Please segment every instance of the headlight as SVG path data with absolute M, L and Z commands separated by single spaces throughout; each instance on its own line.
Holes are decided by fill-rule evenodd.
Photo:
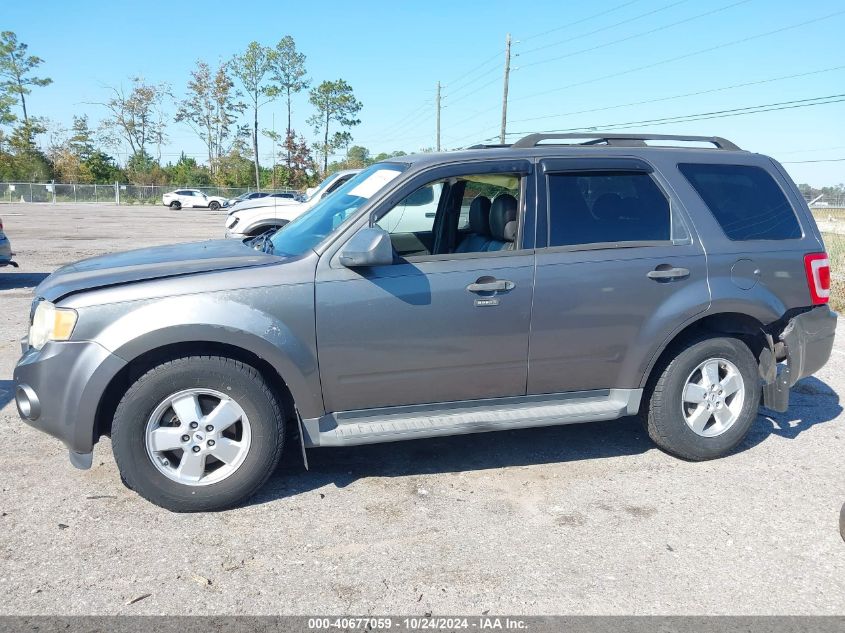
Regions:
M 29 333 L 29 344 L 36 349 L 41 349 L 48 340 L 64 341 L 69 339 L 77 320 L 77 312 L 67 308 L 58 308 L 50 302 L 41 300 L 36 307 Z
M 233 228 L 234 226 L 238 224 L 240 218 L 236 216 L 229 216 L 227 219 L 226 224 L 226 228 L 229 229 Z

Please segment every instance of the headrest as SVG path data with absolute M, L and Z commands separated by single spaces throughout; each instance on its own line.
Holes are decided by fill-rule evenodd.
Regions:
M 489 198 L 480 194 L 472 200 L 469 211 L 469 223 L 470 231 L 475 234 L 486 236 L 490 235 L 490 216 L 491 202 Z
M 592 214 L 596 219 L 606 221 L 616 221 L 620 216 L 620 212 L 622 205 L 622 197 L 616 193 L 605 193 L 597 198 L 592 207 Z
M 517 228 L 517 208 L 518 204 L 516 198 L 509 194 L 503 194 L 496 197 L 492 203 L 490 213 L 490 229 L 493 238 L 500 241 L 513 242 L 516 236 Z

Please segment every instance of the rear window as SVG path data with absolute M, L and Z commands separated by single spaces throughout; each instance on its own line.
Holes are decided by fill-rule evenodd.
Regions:
M 728 238 L 735 241 L 796 239 L 802 237 L 801 229 L 794 212 L 780 187 L 764 169 L 752 166 L 716 164 L 678 164 L 679 169 L 705 202 Z
M 580 172 L 576 173 L 549 174 L 548 180 L 550 223 L 549 246 L 572 246 L 605 243 L 669 241 L 671 232 L 671 218 L 669 202 L 648 174 L 637 172 Z

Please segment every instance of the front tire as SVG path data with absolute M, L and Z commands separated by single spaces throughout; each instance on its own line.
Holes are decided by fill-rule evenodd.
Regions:
M 209 209 L 213 211 L 215 211 L 219 210 L 221 206 L 219 202 L 215 201 L 211 201 L 209 204 Z
M 257 491 L 275 470 L 281 455 L 285 434 L 285 420 L 278 402 L 268 385 L 253 367 L 229 358 L 209 356 L 190 356 L 165 362 L 149 370 L 130 387 L 117 407 L 112 428 L 113 451 L 121 475 L 129 487 L 154 504 L 175 512 L 190 512 L 222 510 L 239 504 Z
M 663 368 L 652 389 L 645 420 L 649 436 L 663 450 L 687 460 L 700 461 L 720 457 L 732 450 L 744 439 L 756 418 L 761 388 L 755 359 L 747 345 L 736 338 L 719 337 L 702 340 L 687 345 Z

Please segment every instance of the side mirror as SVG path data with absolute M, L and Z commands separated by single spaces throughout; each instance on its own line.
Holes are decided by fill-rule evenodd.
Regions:
M 393 250 L 389 234 L 378 226 L 362 228 L 349 240 L 340 253 L 339 260 L 342 265 L 351 268 L 357 267 L 391 265 L 393 261 Z

